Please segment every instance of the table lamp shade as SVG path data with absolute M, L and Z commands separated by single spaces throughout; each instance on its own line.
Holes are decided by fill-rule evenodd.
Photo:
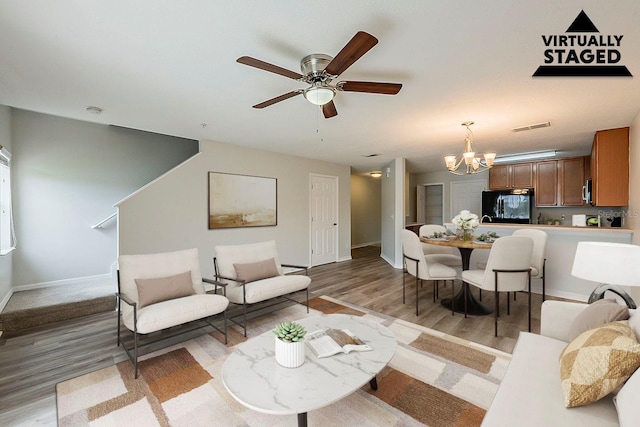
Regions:
M 640 286 L 640 246 L 628 244 L 601 242 L 578 242 L 571 275 L 586 280 L 612 285 L 629 286 Z

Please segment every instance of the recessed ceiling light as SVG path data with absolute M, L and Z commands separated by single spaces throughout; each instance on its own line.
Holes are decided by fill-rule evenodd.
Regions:
M 519 127 L 517 127 L 510 130 L 513 132 L 518 132 L 530 130 L 547 127 L 550 127 L 550 122 L 544 122 L 542 123 L 533 124 Z
M 377 178 L 381 177 L 382 173 L 381 171 L 374 171 L 370 172 L 370 175 L 375 178 Z
M 87 106 L 86 109 L 87 112 L 93 114 L 99 115 L 103 112 L 102 108 L 94 106 Z

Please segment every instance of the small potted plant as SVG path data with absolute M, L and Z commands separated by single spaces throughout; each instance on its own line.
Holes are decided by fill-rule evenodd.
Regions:
M 304 338 L 306 334 L 306 330 L 299 324 L 295 322 L 286 322 L 286 321 L 276 325 L 273 331 L 275 335 L 275 356 L 276 362 L 282 366 L 289 368 L 295 368 L 300 366 L 304 363 L 305 355 L 305 347 Z

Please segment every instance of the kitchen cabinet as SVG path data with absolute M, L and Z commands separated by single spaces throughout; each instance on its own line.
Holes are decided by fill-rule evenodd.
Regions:
M 585 162 L 585 157 L 577 157 L 579 158 L 562 159 L 558 160 L 559 170 L 559 193 L 561 206 L 584 206 L 583 194 L 582 190 L 585 180 L 584 176 Z
M 534 188 L 534 182 L 533 163 L 528 163 L 520 163 L 512 164 L 494 165 L 489 171 L 489 188 L 492 190 L 499 190 L 519 188 Z
M 582 198 L 582 188 L 584 184 L 585 168 L 585 157 L 578 157 L 576 158 L 570 158 L 536 162 L 536 183 L 535 190 L 536 206 L 583 206 L 584 202 Z
M 557 160 L 552 160 L 550 161 L 544 161 L 536 162 L 536 183 L 534 191 L 536 206 L 558 206 L 558 169 Z
M 594 137 L 591 154 L 592 202 L 593 206 L 627 206 L 629 202 L 629 127 L 616 129 L 597 131 Z

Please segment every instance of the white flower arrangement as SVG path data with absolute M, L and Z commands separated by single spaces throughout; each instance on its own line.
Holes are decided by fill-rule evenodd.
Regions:
M 472 213 L 468 210 L 461 210 L 459 214 L 452 219 L 452 223 L 459 229 L 466 230 L 473 230 L 479 226 L 479 217 L 475 214 Z

